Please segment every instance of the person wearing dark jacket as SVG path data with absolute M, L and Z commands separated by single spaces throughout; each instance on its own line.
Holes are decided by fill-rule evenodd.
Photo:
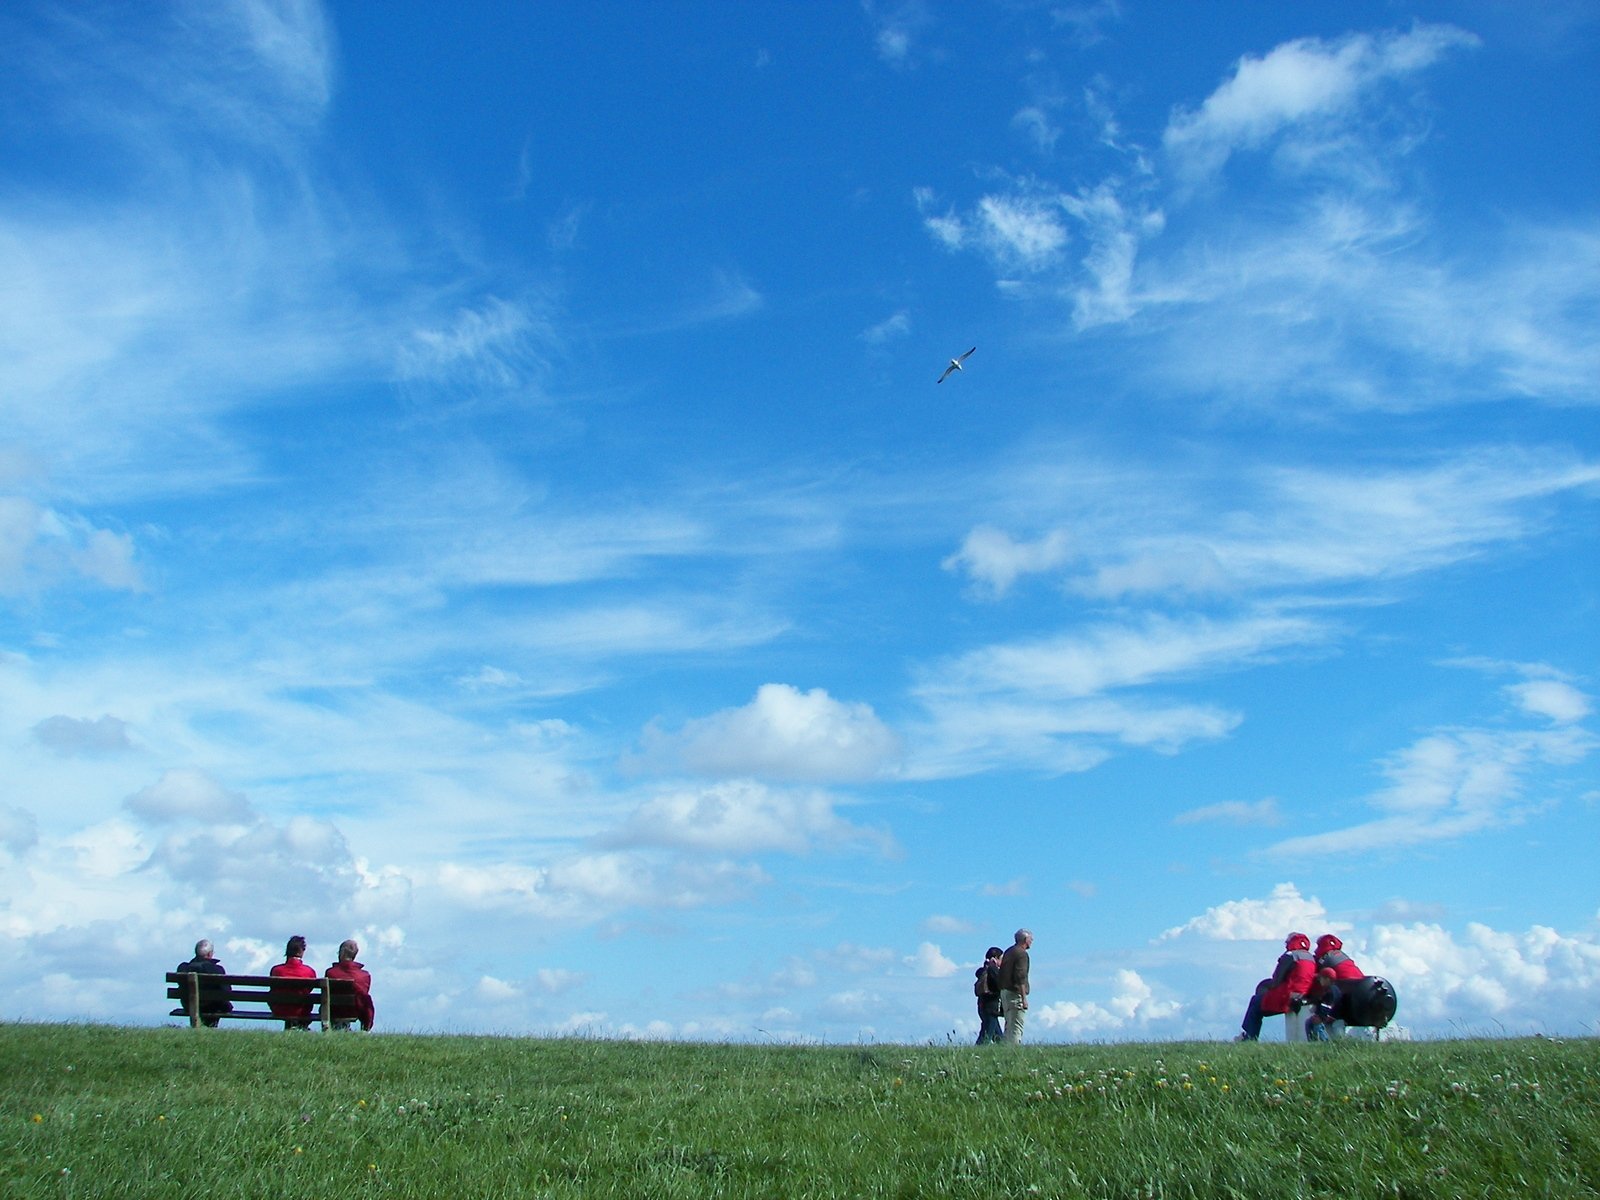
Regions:
M 214 957 L 213 943 L 207 939 L 201 939 L 195 945 L 193 958 L 177 966 L 176 973 L 189 973 L 198 975 L 200 1019 L 205 1027 L 216 1028 L 222 1015 L 233 1010 L 228 984 L 204 977 L 226 975 L 225 967 Z
M 992 946 L 987 950 L 984 963 L 976 969 L 974 989 L 980 1026 L 976 1044 L 998 1043 L 1004 1038 L 1000 1022 L 1001 1013 L 999 971 L 1002 954 L 1001 948 Z
M 354 995 L 348 999 L 336 998 L 332 1006 L 331 1022 L 333 1030 L 351 1030 L 357 1026 L 366 1033 L 373 1028 L 375 1010 L 371 995 L 371 975 L 356 958 L 360 947 L 354 939 L 348 939 L 340 945 L 338 961 L 326 970 L 327 979 L 347 979 L 353 984 Z
M 1337 1021 L 1349 1022 L 1349 996 L 1339 985 L 1339 978 L 1331 968 L 1319 970 L 1305 999 L 1313 1008 L 1305 1023 L 1307 1041 L 1330 1041 L 1330 1028 Z

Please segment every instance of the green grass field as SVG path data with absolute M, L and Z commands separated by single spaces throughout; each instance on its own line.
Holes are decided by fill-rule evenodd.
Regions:
M 798 1047 L 433 1036 L 379 1036 L 0 1025 L 5 1134 L 0 1144 L 0 1193 L 7 1197 L 690 1197 L 1357 1197 L 1600 1196 L 1600 1040 L 1504 1040 L 1332 1045 L 1135 1044 L 964 1048 L 943 1046 Z

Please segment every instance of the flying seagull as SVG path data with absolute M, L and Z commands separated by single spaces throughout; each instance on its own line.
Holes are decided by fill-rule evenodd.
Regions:
M 962 370 L 962 362 L 976 351 L 975 346 L 957 358 L 952 358 L 947 367 L 935 383 L 941 383 L 953 372 Z

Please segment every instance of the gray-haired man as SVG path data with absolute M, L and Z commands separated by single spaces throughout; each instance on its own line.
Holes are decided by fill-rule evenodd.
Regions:
M 1033 935 L 1028 929 L 1018 929 L 1015 934 L 1014 944 L 1002 955 L 999 970 L 1001 1007 L 1004 1018 L 1004 1041 L 1008 1044 L 1020 1044 L 1028 1005 L 1030 960 L 1028 951 L 1033 942 Z

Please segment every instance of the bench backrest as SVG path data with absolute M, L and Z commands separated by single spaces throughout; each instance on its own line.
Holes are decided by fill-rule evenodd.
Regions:
M 169 972 L 166 976 L 168 1000 L 178 1001 L 182 1007 L 172 1015 L 187 1015 L 192 1027 L 199 1027 L 203 1017 L 249 1019 L 282 1020 L 282 1016 L 271 1011 L 271 1004 L 317 1010 L 320 1023 L 327 1028 L 333 1019 L 345 1019 L 346 1013 L 354 1013 L 355 984 L 349 979 L 323 976 L 312 978 L 181 972 Z M 261 1005 L 261 1008 L 240 1009 L 236 1002 Z

